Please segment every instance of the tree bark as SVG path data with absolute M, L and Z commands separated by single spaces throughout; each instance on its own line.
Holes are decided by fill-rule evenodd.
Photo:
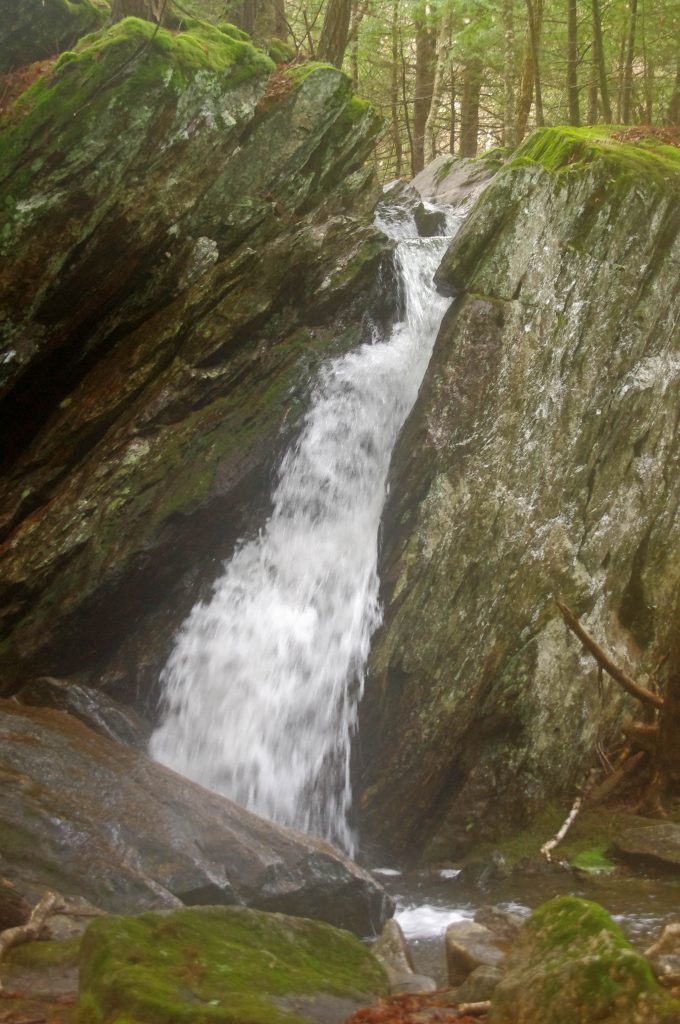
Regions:
M 540 47 L 540 40 L 543 12 L 543 0 L 526 0 L 529 24 L 529 36 L 533 74 L 534 103 L 536 124 L 539 128 L 544 125 L 544 115 L 543 111 L 539 53 Z
M 426 124 L 431 105 L 434 80 L 435 35 L 428 23 L 428 17 L 424 8 L 419 8 L 415 15 L 416 47 L 416 61 L 415 94 L 413 105 L 413 131 L 411 163 L 413 177 L 424 168 L 424 148 Z
M 635 51 L 637 16 L 637 0 L 630 0 L 630 9 L 625 48 L 625 61 L 623 71 L 622 88 L 621 119 L 623 124 L 629 124 L 631 120 L 633 81 L 633 66 Z
M 666 114 L 666 121 L 671 125 L 680 125 L 680 63 L 677 68 L 674 89 L 673 93 L 669 102 Z
M 576 127 L 580 126 L 579 92 L 577 71 L 578 65 L 577 11 L 577 0 L 567 0 L 567 85 L 569 120 L 569 124 Z
M 338 68 L 342 67 L 345 51 L 348 43 L 351 12 L 351 0 L 329 0 L 325 15 L 317 50 L 317 58 L 321 61 L 329 63 Z
M 482 81 L 482 64 L 480 60 L 476 59 L 466 64 L 463 71 L 460 126 L 459 156 L 464 157 L 473 157 L 477 154 L 479 119 L 479 104 Z
M 675 627 L 670 644 L 669 669 L 663 710 L 660 717 L 659 730 L 659 766 L 666 786 L 674 796 L 680 793 L 680 621 L 680 597 L 675 608 Z
M 592 16 L 593 44 L 593 61 L 596 67 L 599 86 L 599 91 L 604 121 L 608 124 L 612 122 L 612 115 L 609 94 L 606 65 L 605 65 L 599 0 L 592 0 L 591 10 Z
M 390 81 L 390 98 L 392 129 L 392 135 L 395 157 L 395 177 L 400 178 L 402 174 L 403 151 L 399 119 L 399 63 L 400 55 L 399 22 L 399 0 L 393 0 L 392 9 L 391 32 L 391 58 Z
M 503 5 L 504 37 L 505 46 L 504 63 L 503 129 L 502 137 L 504 145 L 514 149 L 517 143 L 515 100 L 515 50 L 514 9 L 513 0 L 504 0 Z
M 430 108 L 427 118 L 425 132 L 429 151 L 427 156 L 430 161 L 437 155 L 436 134 L 436 122 L 440 104 L 444 90 L 446 65 L 450 49 L 452 18 L 450 9 L 447 9 L 442 16 L 437 37 L 436 54 L 436 60 Z
M 135 17 L 157 23 L 163 17 L 165 5 L 164 0 L 112 0 L 111 7 L 111 18 L 113 22 L 117 22 L 127 17 Z
M 450 75 L 450 90 L 449 133 L 449 152 L 453 154 L 455 152 L 456 134 L 457 121 L 456 110 L 456 73 L 452 67 Z

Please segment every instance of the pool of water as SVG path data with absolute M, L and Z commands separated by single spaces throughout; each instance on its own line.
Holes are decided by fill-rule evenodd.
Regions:
M 673 919 L 680 919 L 680 876 L 642 877 L 638 875 L 596 876 L 582 877 L 566 871 L 547 875 L 518 875 L 489 881 L 482 886 L 468 882 L 455 870 L 400 873 L 388 868 L 378 868 L 373 870 L 397 903 L 396 917 L 406 935 L 418 972 L 432 976 L 440 987 L 447 984 L 444 944 L 446 926 L 453 921 L 472 918 L 479 907 L 492 904 L 525 916 L 538 906 L 556 895 L 573 894 L 593 900 L 603 905 L 620 925 L 631 942 L 640 949 L 646 948 L 658 935 L 666 923 Z

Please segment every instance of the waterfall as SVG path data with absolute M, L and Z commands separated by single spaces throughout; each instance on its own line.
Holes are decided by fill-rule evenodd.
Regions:
M 151 755 L 181 773 L 268 818 L 327 838 L 353 853 L 354 839 L 346 819 L 351 799 L 349 758 L 371 635 L 381 622 L 377 572 L 378 534 L 392 447 L 417 394 L 448 301 L 435 292 L 432 279 L 450 238 L 419 238 L 411 219 L 396 219 L 385 212 L 377 224 L 397 240 L 396 257 L 404 296 L 405 316 L 386 339 L 376 339 L 323 366 L 298 438 L 281 463 L 271 516 L 257 538 L 238 547 L 206 602 L 196 604 L 180 631 L 162 677 L 165 717 L 151 739 Z

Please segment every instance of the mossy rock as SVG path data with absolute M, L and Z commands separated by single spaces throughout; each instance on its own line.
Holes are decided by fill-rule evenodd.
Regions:
M 554 898 L 535 911 L 522 930 L 507 964 L 507 973 L 494 992 L 490 1024 L 588 1024 L 598 1022 L 625 1024 L 638 1020 L 653 1024 L 680 1020 L 680 1004 L 662 994 L 647 960 L 631 946 L 606 911 L 598 904 L 573 896 Z
M 353 935 L 320 922 L 242 908 L 202 907 L 162 914 L 146 913 L 136 917 L 112 917 L 94 921 L 83 937 L 80 966 L 79 1024 L 143 1024 L 177 1024 L 194 1021 L 239 1024 L 293 1024 L 321 1018 L 324 1005 L 339 1009 L 347 1016 L 355 1007 L 386 991 L 385 973 L 372 955 Z
M 21 0 L 4 19 L 0 32 L 0 72 L 5 72 L 24 65 L 53 56 L 70 47 L 82 36 L 101 27 L 109 16 L 109 6 L 106 0 Z

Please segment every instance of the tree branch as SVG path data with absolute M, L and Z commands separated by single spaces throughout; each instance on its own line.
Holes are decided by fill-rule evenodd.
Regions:
M 38 938 L 47 919 L 54 911 L 60 898 L 54 892 L 47 892 L 41 899 L 33 910 L 29 919 L 26 924 L 13 927 L 0 932 L 0 961 L 8 950 L 19 944 Z M 2 984 L 0 980 L 0 991 L 2 991 Z
M 583 645 L 599 664 L 625 691 L 638 700 L 659 709 L 663 707 L 664 702 L 662 697 L 642 687 L 624 671 L 618 667 L 605 650 L 601 647 L 581 624 L 572 611 L 564 604 L 556 598 L 556 603 L 567 626 L 580 640 Z

